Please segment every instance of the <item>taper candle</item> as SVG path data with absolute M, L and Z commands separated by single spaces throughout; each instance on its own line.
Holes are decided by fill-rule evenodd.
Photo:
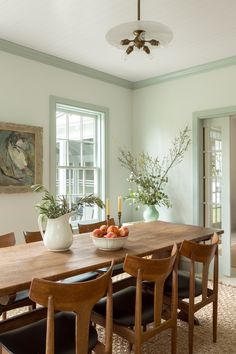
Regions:
M 107 197 L 106 202 L 106 215 L 110 215 L 110 201 Z
M 121 212 L 122 210 L 122 198 L 120 195 L 118 198 L 118 212 Z

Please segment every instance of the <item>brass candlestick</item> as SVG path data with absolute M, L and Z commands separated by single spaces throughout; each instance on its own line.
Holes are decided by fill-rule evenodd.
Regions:
M 121 221 L 121 217 L 122 213 L 120 212 L 118 212 L 118 226 L 121 227 L 122 225 Z

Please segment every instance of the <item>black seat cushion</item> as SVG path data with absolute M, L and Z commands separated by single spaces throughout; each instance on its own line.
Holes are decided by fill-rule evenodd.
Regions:
M 20 291 L 16 293 L 15 294 L 12 298 L 10 298 L 7 304 L 7 305 L 10 304 L 17 303 L 28 299 L 29 301 L 29 294 L 28 290 L 22 290 L 24 291 Z
M 189 292 L 190 280 L 189 273 L 180 270 L 179 272 L 178 270 L 178 298 L 180 299 L 189 298 Z M 170 296 L 171 296 L 172 290 L 172 277 L 170 276 L 166 279 L 164 291 L 165 295 Z M 200 279 L 195 278 L 195 297 L 201 295 L 202 293 L 202 284 Z
M 133 285 L 117 292 L 113 296 L 113 321 L 118 324 L 128 326 L 133 326 L 135 322 L 135 303 L 136 289 Z M 142 324 L 147 324 L 153 321 L 153 297 L 151 294 L 143 292 L 142 297 Z M 103 298 L 94 306 L 93 311 L 105 317 L 106 315 L 106 298 Z
M 4 333 L 0 335 L 0 342 L 14 354 L 44 354 L 46 346 L 46 319 L 43 319 L 32 324 Z M 73 313 L 65 312 L 61 312 L 55 315 L 55 354 L 75 354 L 75 316 Z M 98 340 L 95 328 L 91 326 L 90 328 L 89 349 L 94 348 Z
M 23 300 L 28 299 L 28 290 L 23 290 L 25 291 L 20 291 L 16 293 L 16 296 L 14 302 L 22 301 Z
M 88 272 L 86 273 L 85 273 L 70 277 L 62 280 L 62 282 L 68 284 L 82 282 L 88 281 L 97 278 L 98 274 L 98 272 Z
M 123 273 L 123 263 L 118 263 L 120 264 L 115 264 L 113 267 L 112 276 L 115 276 L 120 274 Z M 99 271 L 102 272 L 106 272 L 108 271 L 108 267 L 103 267 L 105 268 L 100 268 Z

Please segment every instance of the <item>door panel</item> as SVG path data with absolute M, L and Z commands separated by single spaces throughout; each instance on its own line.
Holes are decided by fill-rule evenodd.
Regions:
M 202 178 L 203 190 L 203 216 L 204 226 L 224 229 L 224 234 L 222 238 L 222 247 L 220 261 L 220 268 L 222 273 L 229 276 L 231 272 L 231 258 L 230 245 L 231 229 L 230 206 L 230 135 L 229 133 L 230 117 L 223 117 L 221 118 L 203 119 L 203 174 Z

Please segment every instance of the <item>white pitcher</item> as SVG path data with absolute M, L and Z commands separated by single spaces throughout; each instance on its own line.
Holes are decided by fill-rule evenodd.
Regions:
M 45 233 L 43 232 L 42 221 L 42 215 L 39 215 L 38 220 L 39 229 L 41 233 L 43 240 L 45 246 L 48 250 L 57 252 L 64 251 L 68 250 L 72 244 L 73 240 L 73 236 L 71 228 L 69 222 L 69 220 L 73 213 L 68 213 L 66 214 L 54 219 L 47 219 L 46 229 Z

